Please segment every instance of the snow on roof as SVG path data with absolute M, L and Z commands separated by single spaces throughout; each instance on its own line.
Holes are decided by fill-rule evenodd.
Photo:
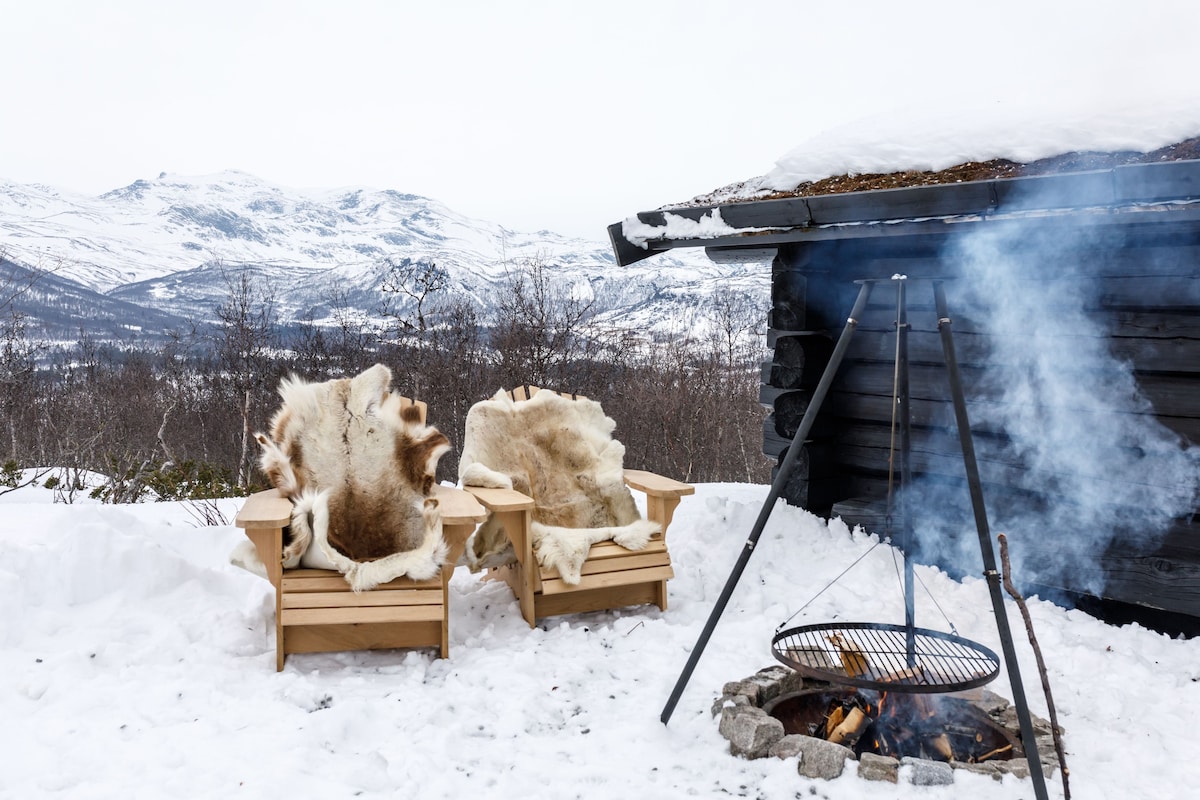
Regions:
M 956 166 L 986 164 L 997 171 L 992 178 L 1032 173 L 1004 168 L 1037 163 L 1048 165 L 1058 156 L 1058 171 L 1095 168 L 1106 164 L 1061 158 L 1065 154 L 1143 154 L 1164 151 L 1185 141 L 1191 146 L 1160 153 L 1162 160 L 1197 157 L 1196 137 L 1200 136 L 1200 95 L 1192 91 L 1107 108 L 1016 100 L 936 110 L 910 109 L 865 117 L 849 125 L 828 129 L 784 154 L 769 173 L 697 197 L 683 205 L 719 205 L 796 194 L 815 194 L 976 179 L 969 169 L 964 177 L 954 175 Z M 907 175 L 890 180 L 864 184 L 846 177 Z M 917 177 L 946 171 L 946 181 Z M 1121 161 L 1109 161 L 1106 166 L 1134 161 L 1131 157 Z

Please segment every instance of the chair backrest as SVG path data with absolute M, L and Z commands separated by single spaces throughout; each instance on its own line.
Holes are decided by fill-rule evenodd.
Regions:
M 506 393 L 516 402 L 518 402 L 530 399 L 540 391 L 554 391 L 540 388 L 536 386 L 526 384 L 512 389 Z M 555 392 L 561 396 L 573 399 L 587 399 L 586 396 L 568 392 Z
M 424 401 L 415 400 L 405 396 L 397 395 L 396 396 L 400 403 L 401 410 L 411 406 L 417 408 L 419 415 L 419 420 L 422 424 L 426 424 L 427 418 L 427 405 Z

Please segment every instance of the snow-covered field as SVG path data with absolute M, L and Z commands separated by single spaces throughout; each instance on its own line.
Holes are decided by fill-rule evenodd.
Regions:
M 233 526 L 199 527 L 185 504 L 55 505 L 48 489 L 28 488 L 0 497 L 0 604 L 6 610 L 0 632 L 0 798 L 402 797 L 599 798 L 629 797 L 1032 798 L 1031 782 L 960 774 L 951 788 L 862 782 L 850 769 L 832 783 L 800 778 L 795 760 L 746 761 L 730 755 L 709 709 L 722 684 L 774 664 L 769 645 L 775 629 L 876 541 L 782 504 L 775 512 L 668 726 L 658 718 L 768 493 L 764 485 L 703 485 L 681 505 L 671 530 L 676 571 L 667 612 L 646 608 L 547 619 L 529 630 L 506 586 L 481 582 L 461 568 L 452 582 L 451 657 L 441 661 L 427 650 L 291 656 L 283 673 L 275 673 L 269 585 L 229 564 L 226 556 L 243 534 Z M 1112 626 L 1035 599 L 1031 604 L 1065 736 L 1075 798 L 1183 798 L 1200 784 L 1200 762 L 1194 756 L 1196 720 L 1200 719 L 1200 640 L 1175 640 L 1136 626 Z M 903 608 L 892 551 L 879 546 L 794 621 L 901 621 Z M 954 580 L 919 566 L 918 625 L 946 630 L 935 599 L 962 635 L 1001 651 L 983 579 Z M 1015 609 L 1009 609 L 1033 713 L 1047 715 L 1033 659 Z M 1004 670 L 989 688 L 1011 698 Z M 220 510 L 231 521 L 241 501 L 229 499 Z M 1057 775 L 1046 783 L 1053 798 L 1063 792 Z

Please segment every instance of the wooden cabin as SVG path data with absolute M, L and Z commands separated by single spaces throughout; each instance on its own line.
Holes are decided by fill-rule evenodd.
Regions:
M 941 565 L 953 574 L 979 574 L 964 542 L 978 548 L 931 285 L 943 285 L 991 530 L 1007 532 L 1014 550 L 1025 552 L 1018 581 L 1029 592 L 1074 603 L 1113 622 L 1132 620 L 1172 632 L 1200 633 L 1200 201 L 1200 160 L 1176 160 L 918 186 L 689 205 L 646 212 L 608 228 L 616 258 L 622 266 L 677 247 L 703 247 L 714 261 L 770 258 L 772 282 L 768 345 L 773 355 L 762 367 L 761 401 L 768 410 L 762 452 L 781 463 L 842 332 L 862 281 L 874 281 L 871 298 L 842 361 L 783 492 L 788 502 L 891 536 L 896 498 L 902 497 L 918 532 L 908 548 L 919 561 Z M 907 485 L 896 490 L 897 321 L 906 326 Z M 675 225 L 677 220 L 706 221 L 707 225 Z M 906 284 L 902 318 L 899 282 Z

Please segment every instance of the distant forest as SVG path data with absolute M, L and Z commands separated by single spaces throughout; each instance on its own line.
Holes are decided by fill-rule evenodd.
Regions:
M 225 497 L 265 488 L 253 432 L 265 430 L 280 401 L 276 393 L 280 379 L 291 373 L 315 381 L 351 376 L 378 362 L 392 368 L 395 391 L 428 402 L 429 423 L 445 433 L 456 447 L 440 461 L 439 479 L 457 480 L 457 452 L 468 408 L 502 388 L 528 384 L 586 395 L 601 402 L 626 450 L 626 464 L 692 482 L 768 482 L 772 463 L 761 453 L 763 410 L 758 402 L 762 311 L 733 289 L 716 292 L 707 313 L 715 322 L 706 334 L 651 342 L 643 331 L 597 324 L 594 305 L 553 284 L 544 265 L 534 262 L 517 271 L 484 313 L 449 296 L 446 274 L 432 262 L 395 261 L 371 319 L 331 297 L 332 318 L 282 326 L 275 313 L 276 299 L 246 271 L 228 273 L 226 295 L 214 312 L 216 322 L 170 331 L 167 345 L 155 352 L 82 334 L 72 346 L 50 345 L 33 338 L 14 302 L 32 283 L 0 283 L 0 494 L 33 478 L 52 487 L 68 502 L 85 493 L 110 502 Z

